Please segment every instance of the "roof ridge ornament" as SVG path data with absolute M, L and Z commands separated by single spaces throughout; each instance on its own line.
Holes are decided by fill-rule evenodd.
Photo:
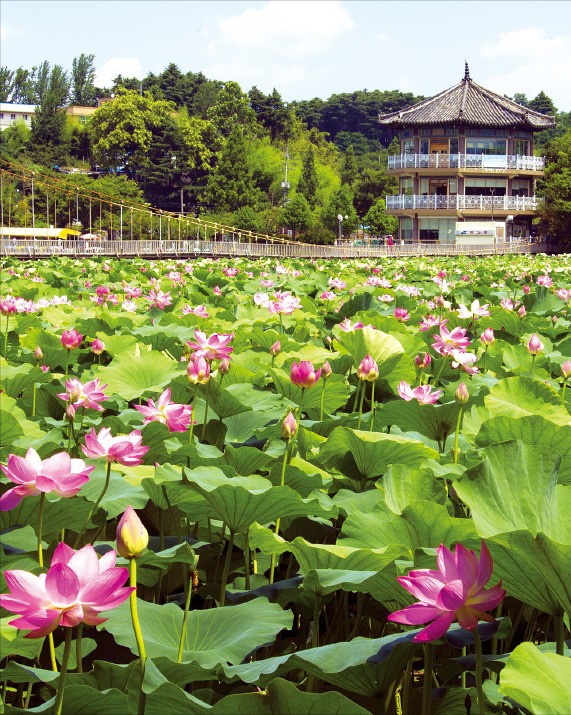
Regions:
M 470 80 L 469 68 L 468 63 L 469 62 L 465 61 L 465 69 L 464 80 Z

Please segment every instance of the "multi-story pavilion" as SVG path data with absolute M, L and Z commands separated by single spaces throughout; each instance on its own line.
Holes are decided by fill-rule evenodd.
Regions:
M 536 215 L 539 201 L 535 194 L 536 180 L 543 176 L 544 157 L 534 156 L 534 132 L 555 126 L 553 117 L 536 112 L 488 90 L 471 80 L 467 63 L 464 77 L 458 84 L 407 109 L 378 116 L 380 124 L 398 129 L 400 154 L 388 156 L 388 172 L 399 177 L 399 195 L 386 197 L 386 212 L 399 218 L 399 239 L 409 241 L 437 241 L 444 243 L 454 242 L 456 221 L 507 221 L 507 234 L 514 237 L 529 237 L 532 231 L 532 219 Z

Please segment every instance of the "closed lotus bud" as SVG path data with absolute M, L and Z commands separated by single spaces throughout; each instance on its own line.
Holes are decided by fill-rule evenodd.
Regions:
M 225 358 L 221 360 L 219 365 L 218 370 L 221 375 L 224 375 L 228 373 L 230 368 L 230 359 L 226 358 Z
M 566 379 L 570 377 L 571 377 L 571 361 L 567 360 L 561 366 L 561 370 L 562 376 Z
M 357 375 L 361 380 L 374 382 L 379 376 L 379 371 L 378 367 L 376 363 L 370 355 L 366 355 L 361 362 L 357 370 Z
M 75 416 L 76 412 L 76 411 L 72 403 L 71 402 L 67 404 L 66 411 L 66 416 L 69 420 L 73 420 Z
M 74 329 L 68 331 L 64 330 L 61 337 L 61 343 L 64 348 L 68 350 L 71 350 L 79 347 L 83 339 L 83 335 L 79 333 Z
M 148 532 L 132 507 L 128 506 L 118 524 L 116 533 L 117 551 L 122 557 L 129 559 L 139 557 L 145 550 L 148 544 L 149 538 Z
M 522 318 L 526 316 L 526 311 L 525 306 L 522 305 L 517 311 L 519 316 L 520 317 Z
M 270 353 L 273 357 L 277 356 L 280 353 L 281 349 L 281 344 L 279 340 L 277 340 L 270 348 Z
M 456 401 L 460 404 L 466 404 L 469 399 L 469 393 L 466 385 L 463 381 L 458 387 L 456 391 L 454 396 Z
M 532 335 L 527 345 L 527 349 L 531 355 L 536 356 L 542 352 L 544 348 L 543 343 L 539 339 L 539 338 L 536 334 L 532 334 Z
M 305 389 L 312 387 L 318 380 L 321 373 L 321 369 L 316 370 L 310 361 L 302 361 L 299 363 L 293 363 L 291 367 L 290 376 L 291 382 L 298 387 Z
M 290 411 L 282 423 L 282 427 L 281 432 L 283 437 L 287 439 L 294 437 L 297 431 L 297 423 L 295 418 L 291 411 Z
M 37 361 L 38 361 L 42 360 L 43 356 L 43 353 L 40 347 L 36 347 L 36 348 L 34 352 L 34 356 Z
M 488 346 L 492 344 L 495 340 L 494 332 L 492 328 L 488 328 L 484 330 L 480 337 L 480 341 L 484 346 Z
M 529 285 L 524 285 L 522 290 L 525 294 L 529 294 L 531 289 Z
M 332 373 L 332 369 L 328 361 L 325 361 L 322 366 L 321 369 L 321 374 L 324 380 L 326 380 Z
M 444 297 L 442 295 L 434 297 L 434 305 L 440 308 L 444 307 L 446 302 Z
M 92 351 L 95 355 L 99 355 L 103 353 L 105 349 L 105 345 L 103 341 L 98 338 L 95 338 L 92 342 L 91 347 Z
M 418 354 L 415 359 L 415 363 L 418 369 L 426 369 L 430 365 L 431 361 L 431 356 L 427 353 L 425 353 L 424 356 Z

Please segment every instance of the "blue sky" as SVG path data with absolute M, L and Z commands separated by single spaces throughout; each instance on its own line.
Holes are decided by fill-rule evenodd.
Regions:
M 285 101 L 329 97 L 335 93 L 365 89 L 398 90 L 431 96 L 457 83 L 463 77 L 465 60 L 469 62 L 471 78 L 499 94 L 525 93 L 531 100 L 543 89 L 561 111 L 571 111 L 571 3 L 566 0 L 449 0 L 443 1 L 421 0 L 265 0 L 242 1 L 162 0 L 1 0 L 1 64 L 13 69 L 19 66 L 30 68 L 45 59 L 70 70 L 73 58 L 82 53 L 94 54 L 98 85 L 108 85 L 117 74 L 142 78 L 149 72 L 159 73 L 172 61 L 183 71 L 202 72 L 210 79 L 237 81 L 246 92 L 254 85 L 268 94 L 275 87 Z

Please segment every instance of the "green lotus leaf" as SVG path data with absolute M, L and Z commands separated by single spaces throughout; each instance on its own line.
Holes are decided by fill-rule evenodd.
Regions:
M 0 372 L 0 386 L 7 395 L 16 398 L 28 388 L 30 388 L 36 383 L 41 383 L 51 381 L 51 376 L 46 375 L 40 368 L 29 364 L 22 364 L 17 366 L 9 365 L 3 365 Z
M 123 353 L 134 353 L 138 341 L 135 335 L 131 334 L 114 334 L 110 335 L 100 331 L 96 333 L 96 337 L 103 341 L 105 345 L 105 351 L 110 354 L 113 358 L 119 356 Z
M 483 450 L 484 462 L 467 471 L 453 483 L 459 496 L 469 506 L 478 533 L 483 537 L 524 529 L 528 530 L 534 535 L 541 532 L 561 543 L 571 544 L 571 525 L 568 516 L 571 511 L 571 487 L 557 486 L 557 472 L 562 457 L 550 450 L 516 440 L 488 447 Z
M 399 400 L 393 400 L 382 405 L 375 416 L 375 422 L 382 426 L 398 425 L 403 432 L 418 432 L 438 442 L 443 442 L 450 434 L 454 434 L 460 406 L 457 402 L 451 402 L 440 405 L 422 405 L 414 399 L 409 401 Z
M 36 659 L 39 655 L 44 642 L 44 638 L 36 639 L 27 639 L 17 627 L 11 626 L 9 622 L 15 619 L 14 613 L 8 616 L 0 619 L 0 652 L 4 657 L 19 656 L 32 660 Z M 1 679 L 15 682 L 11 674 L 6 670 L 14 661 L 10 661 L 7 667 L 2 672 Z M 22 682 L 31 682 L 24 673 Z
M 292 403 L 299 405 L 303 399 L 303 411 L 313 410 L 319 415 L 322 393 L 324 388 L 323 405 L 325 413 L 332 414 L 339 408 L 347 403 L 350 393 L 349 383 L 344 375 L 332 374 L 324 383 L 320 380 L 311 388 L 304 390 L 294 385 L 291 381 L 289 372 L 279 369 L 267 368 L 272 376 L 278 393 Z
M 560 455 L 561 459 L 558 475 L 558 484 L 571 485 L 571 426 L 565 425 L 560 427 L 539 415 L 516 418 L 503 415 L 485 421 L 475 439 L 478 446 L 489 446 L 501 442 L 519 440 L 527 444 L 543 447 Z
M 558 425 L 571 425 L 571 416 L 561 404 L 561 398 L 553 389 L 541 381 L 522 376 L 506 378 L 491 388 L 490 392 L 483 400 L 491 418 L 501 415 L 513 417 L 522 417 L 530 415 L 539 415 Z
M 73 531 L 78 531 L 83 525 L 92 505 L 80 497 L 62 498 L 52 502 L 49 497 L 45 501 L 43 514 L 42 533 L 43 539 L 47 542 L 61 533 L 62 528 Z M 0 531 L 16 525 L 30 525 L 37 531 L 38 525 L 39 497 L 25 497 L 18 506 L 9 511 L 0 511 Z
M 412 469 L 400 464 L 390 466 L 384 477 L 382 487 L 386 504 L 396 514 L 401 514 L 404 508 L 417 501 L 431 501 L 441 504 L 445 504 L 447 492 L 443 484 L 433 477 L 429 470 Z
M 143 509 L 148 501 L 148 496 L 141 487 L 132 485 L 119 474 L 111 469 L 109 484 L 104 496 L 99 505 L 107 514 L 108 519 L 112 519 L 123 513 L 129 505 L 136 509 Z M 98 464 L 95 469 L 90 475 L 90 479 L 79 492 L 79 496 L 84 497 L 87 501 L 94 502 L 98 499 L 104 487 L 106 467 Z
M 391 464 L 401 464 L 411 467 L 418 467 L 426 458 L 438 459 L 438 453 L 434 450 L 415 440 L 404 437 L 375 432 L 358 431 L 342 427 L 334 429 L 321 448 L 319 458 L 328 466 L 334 467 L 349 477 L 356 479 L 375 479 L 383 475 Z
M 293 614 L 289 611 L 285 611 L 277 604 L 271 603 L 265 598 L 258 598 L 242 604 L 189 612 L 183 651 L 182 662 L 186 663 L 195 661 L 204 668 L 210 668 L 218 664 L 238 664 L 249 654 L 273 640 L 279 632 L 292 626 Z M 164 657 L 177 662 L 183 616 L 183 611 L 178 605 L 171 603 L 160 605 L 150 603 L 137 599 L 139 619 L 147 654 L 151 658 Z M 112 634 L 117 643 L 136 653 L 137 648 L 131 620 L 129 603 L 125 603 L 105 614 L 108 618 L 103 627 Z
M 180 367 L 176 362 L 165 355 L 156 351 L 141 350 L 139 354 L 122 354 L 113 360 L 109 366 L 102 366 L 97 368 L 95 376 L 100 378 L 101 382 L 108 385 L 106 391 L 107 395 L 117 395 L 128 401 L 145 395 L 149 396 L 162 391 L 180 372 Z
M 24 412 L 17 404 L 15 399 L 5 394 L 0 394 L 0 460 L 5 461 L 9 453 L 16 451 L 23 455 L 26 451 L 22 449 L 14 450 L 15 442 L 22 436 L 31 437 L 35 440 L 41 440 L 44 434 L 36 422 L 29 421 Z
M 404 353 L 401 343 L 394 337 L 384 332 L 366 327 L 362 329 L 340 333 L 338 339 L 339 344 L 353 357 L 354 365 L 357 366 L 366 355 L 370 355 L 379 367 L 379 376 L 384 378 L 388 375 Z
M 508 659 L 500 677 L 499 691 L 535 715 L 568 715 L 571 711 L 571 690 L 569 686 L 571 679 L 571 659 L 554 653 L 541 653 L 533 643 L 525 642 L 517 646 Z

